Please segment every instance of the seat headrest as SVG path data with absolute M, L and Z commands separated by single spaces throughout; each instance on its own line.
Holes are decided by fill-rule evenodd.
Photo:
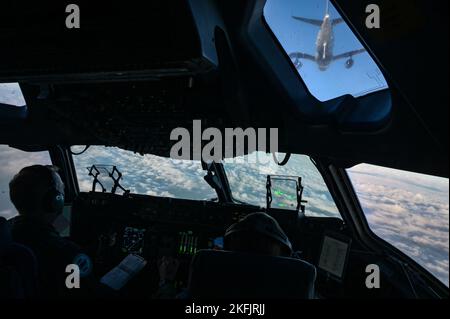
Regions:
M 314 297 L 314 287 L 316 276 L 316 270 L 314 266 L 301 260 L 292 258 L 267 256 L 225 251 L 201 250 L 194 257 L 192 262 L 189 283 L 189 291 L 192 298 L 209 299 L 245 298 L 250 299 L 310 299 Z

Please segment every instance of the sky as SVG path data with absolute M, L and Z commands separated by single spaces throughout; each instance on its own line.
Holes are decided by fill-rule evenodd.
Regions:
M 21 93 L 20 86 L 16 83 L 0 83 L 0 104 L 5 104 L 17 106 L 24 106 L 26 103 Z
M 351 69 L 345 69 L 345 63 L 346 59 L 338 60 L 332 63 L 327 71 L 323 72 L 319 70 L 316 63 L 312 61 L 303 60 L 303 65 L 299 70 L 300 75 L 307 86 L 311 94 L 321 101 L 325 101 L 346 94 L 357 96 L 365 95 L 361 93 L 388 87 L 386 82 L 378 67 L 368 53 L 353 56 L 355 63 Z M 264 12 L 265 19 L 276 37 L 287 53 L 300 52 L 315 55 L 315 45 L 319 27 L 294 20 L 291 16 L 299 16 L 314 19 L 323 20 L 326 10 L 326 0 L 310 0 L 306 1 L 290 0 L 268 0 Z M 344 22 L 334 27 L 335 42 L 334 47 L 334 55 L 363 48 L 360 42 L 350 29 Z M 332 19 L 341 17 L 330 2 L 330 14 Z

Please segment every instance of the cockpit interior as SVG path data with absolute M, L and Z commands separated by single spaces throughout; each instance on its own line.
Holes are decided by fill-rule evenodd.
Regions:
M 240 276 L 256 276 L 255 290 L 264 298 L 297 298 L 297 265 L 275 258 L 260 259 L 224 253 L 224 234 L 229 227 L 251 213 L 264 212 L 275 219 L 289 239 L 296 256 L 317 269 L 314 287 L 316 299 L 448 298 L 448 197 L 448 145 L 448 41 L 441 41 L 443 34 L 448 34 L 448 1 L 378 1 L 380 8 L 391 13 L 381 16 L 381 29 L 366 28 L 366 1 L 355 0 L 310 1 L 319 9 L 303 7 L 298 4 L 266 0 L 224 1 L 186 0 L 170 4 L 164 0 L 145 4 L 102 5 L 79 0 L 80 28 L 67 29 L 65 6 L 3 1 L 0 7 L 0 100 L 0 121 L 0 216 L 10 219 L 18 214 L 9 200 L 8 182 L 24 165 L 47 164 L 57 166 L 65 186 L 64 211 L 53 225 L 60 236 L 76 243 L 91 258 L 94 279 L 99 281 L 129 255 L 140 256 L 147 264 L 117 293 L 119 298 L 153 298 L 160 287 L 159 260 L 168 256 L 180 262 L 174 280 L 177 295 L 195 286 L 193 297 L 216 298 L 251 297 L 238 295 Z M 228 128 L 257 132 L 257 140 L 268 141 L 277 128 L 277 152 L 253 150 L 247 134 L 243 148 L 228 150 L 225 141 L 213 151 L 221 160 L 208 162 L 196 157 L 195 151 L 204 151 L 215 134 L 226 137 Z M 311 17 L 322 22 L 326 2 L 328 14 L 337 19 L 334 27 L 334 56 L 359 49 L 358 54 L 330 61 L 325 71 L 318 68 L 319 58 L 314 58 L 317 33 L 327 26 L 295 20 L 291 16 Z M 173 158 L 173 149 L 182 133 L 189 134 L 187 159 Z M 374 265 L 379 273 L 379 286 L 367 284 Z M 309 52 L 311 59 L 297 53 L 293 62 L 291 52 Z M 296 27 L 302 28 L 309 34 L 295 33 Z M 328 85 L 339 81 L 336 90 Z

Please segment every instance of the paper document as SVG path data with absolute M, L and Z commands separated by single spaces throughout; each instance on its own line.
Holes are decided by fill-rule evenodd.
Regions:
M 132 278 L 144 268 L 147 263 L 147 261 L 141 257 L 136 255 L 130 254 L 118 265 L 101 278 L 100 282 L 105 285 L 106 285 L 115 290 L 119 290 Z

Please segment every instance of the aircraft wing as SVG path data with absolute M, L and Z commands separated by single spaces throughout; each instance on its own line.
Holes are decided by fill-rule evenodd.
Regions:
M 299 52 L 294 52 L 288 55 L 297 69 L 301 68 L 303 65 L 301 59 L 305 59 L 313 61 L 316 61 L 315 57 L 309 54 L 307 54 Z
M 349 58 L 355 55 L 360 54 L 366 52 L 366 50 L 364 49 L 361 49 L 357 50 L 351 51 L 341 54 L 337 55 L 333 57 L 333 60 L 337 60 L 347 58 Z
M 332 26 L 334 26 L 343 22 L 345 21 L 341 18 L 336 18 L 338 19 L 333 19 L 332 22 Z
M 292 16 L 292 18 L 297 20 L 300 21 L 317 26 L 321 27 L 323 23 L 323 21 L 321 20 L 312 19 L 300 17 Z
M 289 56 L 292 59 L 305 59 L 313 61 L 314 61 L 317 59 L 312 55 L 299 52 L 296 52 L 289 54 Z

